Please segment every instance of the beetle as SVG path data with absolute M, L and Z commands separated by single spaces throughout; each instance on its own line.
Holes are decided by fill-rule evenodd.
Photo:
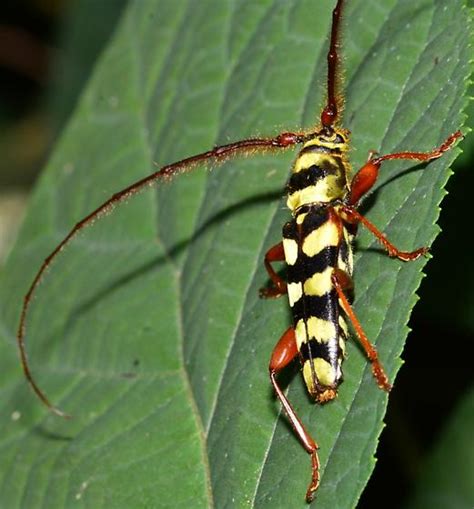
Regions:
M 321 116 L 321 126 L 312 131 L 286 132 L 270 138 L 253 138 L 221 146 L 199 155 L 190 157 L 170 165 L 117 193 L 78 223 L 43 263 L 25 298 L 18 334 L 18 339 L 25 375 L 38 396 L 55 412 L 64 416 L 60 410 L 52 406 L 33 378 L 29 368 L 24 345 L 26 317 L 32 297 L 43 274 L 60 251 L 78 232 L 119 203 L 125 200 L 157 179 L 167 179 L 182 171 L 208 161 L 221 162 L 238 153 L 246 154 L 261 151 L 286 149 L 296 145 L 304 146 L 294 166 L 294 179 L 289 181 L 290 200 L 295 219 L 283 234 L 285 241 L 269 251 L 266 257 L 266 266 L 275 288 L 261 292 L 263 296 L 272 297 L 285 293 L 285 283 L 274 271 L 271 263 L 285 259 L 289 267 L 296 266 L 290 294 L 290 305 L 293 309 L 300 299 L 298 295 L 315 297 L 301 288 L 312 285 L 307 281 L 323 271 L 312 271 L 305 280 L 298 279 L 298 272 L 302 271 L 298 258 L 304 252 L 333 246 L 337 248 L 336 258 L 332 254 L 323 269 L 330 268 L 329 281 L 330 289 L 324 293 L 337 295 L 326 299 L 323 308 L 337 314 L 337 318 L 325 319 L 315 311 L 310 314 L 295 314 L 295 324 L 282 337 L 275 350 L 270 365 L 271 380 L 297 434 L 312 459 L 312 478 L 307 495 L 308 502 L 312 499 L 318 484 L 318 469 L 317 446 L 298 418 L 278 384 L 277 373 L 298 355 L 306 365 L 305 380 L 310 393 L 321 403 L 332 400 L 343 377 L 340 368 L 343 357 L 343 343 L 347 334 L 344 323 L 338 319 L 344 315 L 350 319 L 372 363 L 377 382 L 382 388 L 389 389 L 389 383 L 375 353 L 351 309 L 346 293 L 351 287 L 351 275 L 350 248 L 357 223 L 365 226 L 379 239 L 391 255 L 406 261 L 417 258 L 427 251 L 423 248 L 408 253 L 398 250 L 369 222 L 355 210 L 358 202 L 374 185 L 382 162 L 392 159 L 408 159 L 424 162 L 440 157 L 462 135 L 457 131 L 431 152 L 400 152 L 380 156 L 371 154 L 367 162 L 352 180 L 348 180 L 349 167 L 346 160 L 337 157 L 337 149 L 341 153 L 347 151 L 348 133 L 336 126 L 339 116 L 338 94 L 335 88 L 337 83 L 337 38 L 343 1 L 339 0 L 334 12 L 333 34 L 329 51 L 328 99 Z M 328 334 L 324 355 L 314 350 L 326 341 L 321 337 L 313 339 L 312 324 L 318 320 L 316 330 L 323 330 L 332 326 L 338 329 L 336 335 Z M 299 195 L 310 187 L 316 187 L 321 177 L 326 189 L 303 199 Z M 308 166 L 301 161 L 311 152 L 319 157 Z M 304 332 L 298 341 L 298 324 L 302 319 Z M 307 241 L 313 233 L 325 239 L 312 242 Z M 308 185 L 302 188 L 298 179 L 303 173 Z M 339 263 L 339 252 L 345 249 L 347 253 Z M 331 350 L 336 350 L 330 361 L 325 360 Z M 328 225 L 329 232 L 321 233 L 322 225 Z M 304 219 L 309 217 L 313 222 L 307 226 Z M 328 185 L 330 177 L 339 182 Z M 298 232 L 298 223 L 304 231 Z M 315 286 L 321 291 L 319 281 Z M 314 166 L 318 171 L 309 171 Z M 322 208 L 326 214 L 320 214 Z

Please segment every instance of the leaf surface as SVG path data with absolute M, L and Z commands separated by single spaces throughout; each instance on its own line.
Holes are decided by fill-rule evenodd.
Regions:
M 68 423 L 48 414 L 32 396 L 20 374 L 15 353 L 15 332 L 22 298 L 41 261 L 67 233 L 70 227 L 113 193 L 152 171 L 153 163 L 165 164 L 232 140 L 316 125 L 323 97 L 331 2 L 153 1 L 130 3 L 37 187 L 20 239 L 1 278 L 0 390 L 4 411 L 0 418 L 0 499 L 7 507 L 273 507 L 305 507 L 304 496 L 310 473 L 309 461 L 280 411 L 269 387 L 267 366 L 272 347 L 291 321 L 285 299 L 267 303 L 257 297 L 267 278 L 261 262 L 267 248 L 279 241 L 281 227 L 288 217 L 281 195 L 294 154 L 250 155 L 207 173 L 204 168 L 136 196 L 78 236 L 58 258 L 41 285 L 29 316 L 27 341 L 32 367 L 39 382 L 56 404 L 75 416 Z M 461 126 L 469 58 L 467 9 L 442 2 L 425 0 L 414 7 L 408 0 L 373 1 L 349 0 L 345 19 L 344 48 L 345 126 L 352 131 L 354 169 L 365 161 L 368 151 L 429 150 Z M 387 398 L 376 386 L 362 352 L 351 342 L 339 399 L 323 408 L 312 405 L 298 376 L 289 387 L 289 398 L 320 445 L 321 481 L 316 507 L 354 507 L 372 469 Z M 393 381 L 396 373 L 424 260 L 408 264 L 388 259 L 363 230 L 357 240 L 355 309 Z M 456 149 L 423 170 L 407 171 L 409 163 L 387 163 L 374 193 L 362 211 L 404 250 L 430 244 L 437 233 L 438 206 Z

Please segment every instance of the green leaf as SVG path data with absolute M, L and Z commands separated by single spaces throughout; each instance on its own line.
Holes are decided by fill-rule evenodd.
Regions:
M 273 345 L 291 321 L 285 300 L 260 301 L 257 291 L 267 280 L 261 261 L 266 250 L 279 241 L 281 226 L 289 216 L 280 197 L 294 154 L 254 155 L 230 162 L 209 173 L 201 169 L 133 198 L 77 237 L 55 262 L 40 286 L 28 320 L 27 345 L 33 371 L 51 400 L 75 417 L 66 423 L 51 415 L 35 400 L 18 370 L 15 335 L 22 297 L 42 260 L 78 220 L 118 190 L 152 171 L 152 163 L 165 164 L 232 140 L 316 125 L 324 94 L 326 52 L 332 2 L 211 1 L 185 2 L 150 0 L 129 5 L 39 183 L 20 238 L 1 279 L 0 391 L 4 411 L 0 418 L 0 499 L 8 508 L 23 507 L 305 507 L 304 495 L 310 476 L 309 459 L 292 432 L 271 392 L 266 368 Z M 461 126 L 470 56 L 468 14 L 461 1 L 449 4 L 432 0 L 420 2 L 352 0 L 347 3 L 344 40 L 345 126 L 352 131 L 354 168 L 361 166 L 369 151 L 430 150 Z M 362 351 L 351 342 L 339 399 L 323 408 L 311 404 L 299 377 L 295 377 L 288 394 L 301 418 L 320 445 L 321 481 L 316 507 L 354 507 L 371 471 L 387 398 L 376 386 Z M 424 260 L 408 264 L 388 259 L 362 230 L 357 243 L 355 307 L 392 380 L 397 372 Z M 403 250 L 430 244 L 438 231 L 434 224 L 455 149 L 423 170 L 409 171 L 407 162 L 385 164 L 376 191 L 362 209 Z
M 474 427 L 474 389 L 470 390 L 457 405 L 447 425 L 440 435 L 436 446 L 424 463 L 421 470 L 421 474 L 416 484 L 416 491 L 405 506 L 408 509 L 423 509 L 427 507 L 434 509 L 443 509 L 447 507 L 454 509 L 471 509 L 474 503 L 474 489 L 472 481 L 474 474 L 474 449 L 468 445 L 472 443 L 472 431 Z

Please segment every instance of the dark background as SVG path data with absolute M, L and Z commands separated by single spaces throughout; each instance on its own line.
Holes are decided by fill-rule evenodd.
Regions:
M 420 299 L 410 321 L 411 332 L 403 356 L 406 362 L 399 374 L 390 399 L 385 428 L 377 454 L 377 466 L 359 504 L 360 509 L 383 507 L 387 509 L 403 507 L 423 470 L 424 462 L 449 422 L 450 416 L 460 399 L 472 386 L 470 349 L 474 339 L 474 293 L 470 290 L 474 284 L 471 195 L 474 188 L 474 173 L 471 162 L 473 154 L 471 137 L 463 143 L 464 153 L 455 164 L 453 176 L 449 182 L 440 222 L 442 230 L 432 248 L 433 258 L 426 267 L 426 276 L 419 292 Z M 0 191 L 0 267 L 21 221 L 28 194 L 59 132 L 66 121 L 102 47 L 106 44 L 126 1 L 100 2 L 93 0 L 14 0 L 3 2 L 0 8 Z M 437 376 L 437 366 L 448 361 L 452 362 L 458 375 L 448 384 Z M 88 39 L 88 46 L 73 44 L 77 37 Z M 87 4 L 95 13 L 87 17 Z

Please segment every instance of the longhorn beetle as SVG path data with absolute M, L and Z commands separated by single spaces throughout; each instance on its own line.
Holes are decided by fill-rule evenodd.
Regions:
M 202 163 L 219 163 L 237 155 L 274 150 L 285 150 L 296 145 L 302 145 L 287 184 L 287 204 L 293 218 L 283 226 L 283 240 L 269 249 L 263 262 L 273 285 L 260 291 L 261 297 L 272 298 L 287 294 L 294 322 L 283 334 L 274 348 L 269 365 L 270 381 L 299 440 L 311 459 L 311 478 L 306 495 L 306 501 L 312 502 L 319 483 L 318 445 L 299 418 L 278 383 L 278 374 L 296 358 L 300 361 L 306 387 L 316 402 L 322 404 L 333 400 L 343 379 L 342 367 L 349 321 L 371 365 L 374 378 L 380 388 L 388 392 L 391 386 L 375 349 L 367 337 L 351 306 L 353 261 L 352 244 L 359 225 L 365 227 L 378 239 L 389 256 L 404 261 L 416 260 L 427 252 L 425 246 L 409 252 L 397 249 L 378 228 L 357 211 L 360 200 L 374 187 L 383 161 L 403 159 L 426 163 L 442 156 L 462 136 L 460 131 L 453 133 L 438 147 L 428 152 L 400 152 L 382 155 L 371 152 L 367 161 L 352 178 L 349 160 L 349 132 L 338 125 L 343 100 L 337 89 L 340 78 L 338 44 L 344 0 L 338 0 L 332 14 L 332 24 L 327 61 L 326 101 L 320 116 L 320 126 L 312 130 L 297 132 L 283 132 L 271 138 L 251 138 L 224 145 L 166 166 L 115 194 L 75 225 L 69 233 L 42 263 L 24 299 L 17 337 L 24 374 L 35 393 L 51 411 L 64 418 L 69 416 L 52 405 L 31 374 L 25 348 L 26 321 L 31 300 L 44 273 L 54 259 L 76 234 L 112 208 L 152 183 L 167 180 Z M 274 270 L 273 263 L 285 261 L 288 269 L 285 279 Z

